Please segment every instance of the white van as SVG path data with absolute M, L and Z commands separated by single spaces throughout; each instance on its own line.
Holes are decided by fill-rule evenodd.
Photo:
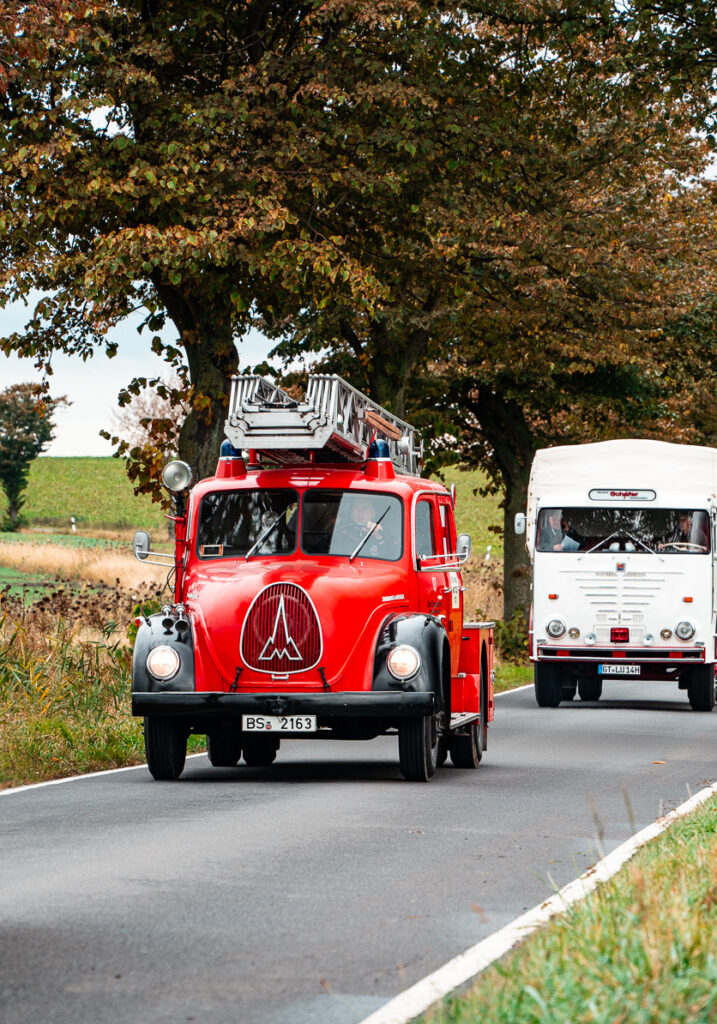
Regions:
M 604 679 L 669 680 L 687 692 L 692 709 L 711 712 L 715 702 L 717 572 L 716 567 L 717 449 L 647 440 L 616 440 L 537 450 L 529 483 L 527 514 L 516 515 L 515 532 L 524 533 L 533 568 L 530 655 L 534 663 L 536 700 L 541 707 L 554 707 L 578 694 L 583 701 L 599 701 Z

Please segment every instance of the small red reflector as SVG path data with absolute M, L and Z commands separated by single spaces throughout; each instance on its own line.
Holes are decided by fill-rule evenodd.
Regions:
M 669 657 L 672 658 L 682 658 L 682 652 L 677 651 L 679 652 L 671 651 L 673 652 L 669 652 Z
M 549 600 L 554 600 L 558 599 L 558 594 L 549 594 L 548 596 Z
M 134 619 L 134 624 L 138 629 L 141 624 L 142 620 L 139 616 Z
M 558 657 L 569 657 L 570 655 L 570 651 L 568 650 L 557 650 L 557 653 L 556 651 Z
M 629 629 L 624 627 L 613 627 L 610 632 L 610 639 L 612 643 L 620 643 L 629 642 Z
M 690 596 L 686 596 L 684 597 L 683 598 L 683 602 L 688 603 L 693 603 L 693 598 Z

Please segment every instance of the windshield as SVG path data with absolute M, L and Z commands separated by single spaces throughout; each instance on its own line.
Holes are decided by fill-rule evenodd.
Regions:
M 699 554 L 710 552 L 709 516 L 705 510 L 640 508 L 544 508 L 539 512 L 537 532 L 537 550 L 560 552 L 597 552 L 601 551 L 646 553 L 655 552 L 667 554 Z
M 396 561 L 402 556 L 402 502 L 397 497 L 387 494 L 320 489 L 304 494 L 302 506 L 301 543 L 303 551 L 309 554 L 345 556 Z
M 290 488 L 214 492 L 204 496 L 200 505 L 197 535 L 197 554 L 203 558 L 234 557 L 289 554 L 296 549 L 296 523 L 298 507 L 298 493 Z

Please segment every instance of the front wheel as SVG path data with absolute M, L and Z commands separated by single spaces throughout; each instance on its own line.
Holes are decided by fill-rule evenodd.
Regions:
M 590 702 L 596 702 L 600 700 L 602 693 L 602 681 L 599 679 L 583 679 L 578 681 L 578 689 L 580 700 Z
M 452 763 L 456 768 L 467 769 L 477 769 L 482 758 L 482 730 L 480 722 L 474 722 L 467 727 L 467 733 L 454 735 L 450 743 L 450 751 Z
M 715 704 L 715 685 L 714 666 L 710 664 L 697 666 L 691 669 L 688 686 L 688 696 L 691 707 L 696 711 L 711 712 Z
M 144 718 L 144 736 L 146 759 L 149 770 L 155 780 L 177 780 L 182 773 L 186 758 L 187 740 L 187 731 L 182 723 L 170 717 L 154 716 Z
M 439 754 L 437 733 L 434 716 L 433 715 L 404 719 L 399 724 L 399 764 L 401 772 L 408 781 L 416 781 L 427 782 L 433 775 L 437 767 Z
M 558 666 L 548 662 L 534 664 L 534 680 L 536 701 L 540 707 L 557 707 L 562 699 L 562 689 L 561 674 Z

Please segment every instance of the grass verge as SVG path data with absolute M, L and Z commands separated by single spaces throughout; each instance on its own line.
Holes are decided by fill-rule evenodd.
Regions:
M 671 826 L 662 836 L 646 845 L 615 877 L 530 938 L 498 964 L 483 973 L 469 994 L 450 1000 L 421 1019 L 427 1024 L 614 1024 L 707 1024 L 717 1019 L 717 801 L 713 798 L 701 809 Z

